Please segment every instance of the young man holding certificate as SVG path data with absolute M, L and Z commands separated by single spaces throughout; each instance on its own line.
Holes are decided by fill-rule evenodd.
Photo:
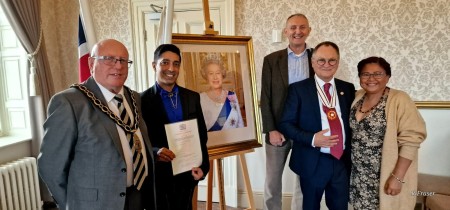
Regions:
M 181 54 L 179 48 L 171 44 L 162 44 L 154 51 L 154 60 L 152 64 L 153 68 L 156 73 L 157 80 L 155 85 L 141 93 L 143 117 L 148 127 L 150 139 L 153 146 L 153 151 L 156 157 L 155 169 L 156 197 L 157 209 L 162 210 L 192 210 L 192 198 L 195 187 L 201 179 L 205 177 L 209 170 L 209 158 L 207 148 L 207 131 L 200 103 L 200 97 L 198 93 L 179 86 L 176 83 L 178 77 L 181 64 Z

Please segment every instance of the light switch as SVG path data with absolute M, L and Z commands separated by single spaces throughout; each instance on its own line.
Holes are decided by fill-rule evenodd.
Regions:
M 272 31 L 272 43 L 277 43 L 281 42 L 281 30 L 275 29 L 273 30 Z

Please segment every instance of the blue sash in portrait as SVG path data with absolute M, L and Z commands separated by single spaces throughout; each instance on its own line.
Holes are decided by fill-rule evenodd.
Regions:
M 222 108 L 215 123 L 214 124 L 208 131 L 217 131 L 222 130 L 223 127 L 228 117 L 231 112 L 231 102 L 227 96 L 226 99 Z M 234 93 L 235 92 L 229 91 L 228 90 L 228 95 L 233 95 Z

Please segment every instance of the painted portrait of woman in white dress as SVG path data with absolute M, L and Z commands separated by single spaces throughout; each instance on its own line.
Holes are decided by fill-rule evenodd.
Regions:
M 210 88 L 200 94 L 201 104 L 206 124 L 208 131 L 218 131 L 227 129 L 244 127 L 244 124 L 237 96 L 235 92 L 227 90 L 223 88 L 223 80 L 225 79 L 227 71 L 225 68 L 224 64 L 221 60 L 220 55 L 215 53 L 208 53 L 204 58 L 201 67 L 201 75 L 207 82 Z
M 251 37 L 227 37 L 217 36 L 207 37 L 198 35 L 184 34 L 174 34 L 173 39 L 174 43 L 180 48 L 182 61 L 180 68 L 177 84 L 186 88 L 200 93 L 200 99 L 203 115 L 208 132 L 208 141 L 207 146 L 212 155 L 218 154 L 222 155 L 224 151 L 234 151 L 261 146 L 261 130 L 260 125 L 255 72 Z

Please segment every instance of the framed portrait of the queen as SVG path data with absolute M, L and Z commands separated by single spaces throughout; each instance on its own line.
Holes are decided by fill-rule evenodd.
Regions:
M 178 84 L 192 90 L 199 92 L 200 96 L 202 109 L 208 131 L 208 149 L 211 156 L 218 155 L 246 150 L 261 146 L 261 133 L 258 102 L 257 96 L 252 41 L 251 37 L 243 36 L 216 36 L 181 34 L 172 34 L 172 43 L 180 47 L 182 60 Z

